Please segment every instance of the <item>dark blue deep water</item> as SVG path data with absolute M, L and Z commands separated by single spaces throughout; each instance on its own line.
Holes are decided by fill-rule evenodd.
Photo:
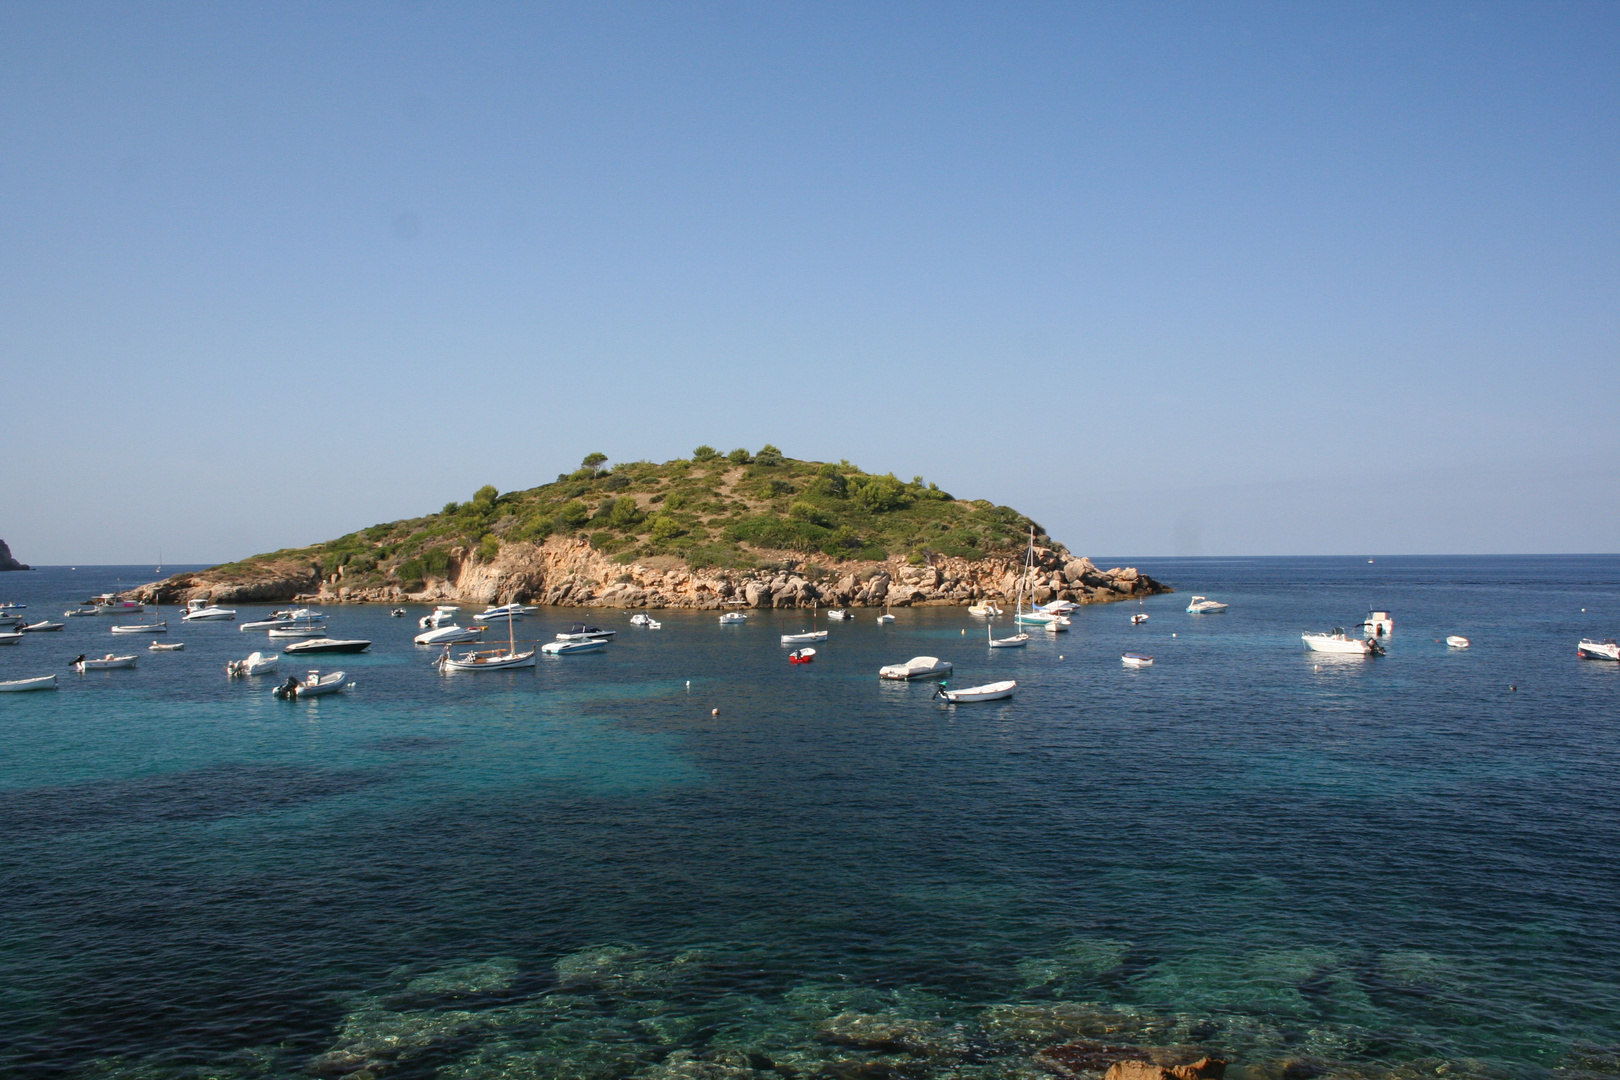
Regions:
M 221 665 L 267 642 L 228 623 L 170 626 L 184 653 L 152 653 L 92 618 L 0 650 L 0 680 L 58 672 L 58 693 L 0 696 L 0 1073 L 45 1077 L 907 1077 L 1032 1077 L 1038 1049 L 1076 1039 L 1198 1048 L 1233 1060 L 1228 1076 L 1349 1075 L 1552 1076 L 1620 1073 L 1620 665 L 1576 659 L 1578 639 L 1620 633 L 1620 556 L 1516 558 L 1148 560 L 1138 564 L 1180 590 L 1146 604 L 1152 620 L 1133 629 L 1124 604 L 1080 610 L 1070 633 L 992 654 L 981 623 L 959 609 L 900 610 L 895 624 L 836 623 L 815 665 L 790 669 L 776 635 L 810 622 L 804 613 L 756 613 L 745 628 L 721 628 L 712 613 L 662 612 L 663 630 L 636 630 L 621 611 L 591 613 L 621 634 L 605 653 L 553 659 L 533 671 L 438 676 L 409 621 L 372 608 L 329 608 L 336 635 L 373 638 L 371 654 L 332 659 L 358 679 L 350 693 L 308 703 L 273 701 L 268 680 L 227 680 Z M 151 577 L 139 567 L 0 574 L 0 596 L 55 615 L 90 593 Z M 956 685 L 1016 677 L 1012 701 L 946 708 L 925 684 L 879 684 L 877 667 L 930 653 L 958 664 Z M 1392 610 L 1396 629 L 1386 658 L 1346 661 L 1305 653 L 1299 632 L 1358 623 L 1369 606 Z M 71 675 L 70 658 L 141 647 L 137 670 Z M 547 611 L 520 624 L 522 635 L 548 637 L 575 613 Z M 1182 610 L 1193 592 L 1231 602 L 1227 615 L 1192 617 Z M 1126 648 L 1155 655 L 1151 670 L 1122 669 Z M 1450 632 L 1473 639 L 1465 653 L 1439 643 Z

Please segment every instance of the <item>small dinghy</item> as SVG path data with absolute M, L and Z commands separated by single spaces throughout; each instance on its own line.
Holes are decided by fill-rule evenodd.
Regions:
M 1148 620 L 1151 617 L 1145 613 L 1136 613 L 1131 616 L 1130 621 L 1134 624 L 1139 624 Z
M 26 633 L 62 631 L 65 627 L 64 623 L 51 622 L 46 619 L 36 623 L 24 625 L 18 628 L 20 632 Z
M 395 608 L 390 611 L 390 616 L 395 618 L 404 617 L 408 614 L 405 608 Z
M 1017 685 L 1016 681 L 1008 680 L 951 691 L 943 684 L 936 690 L 935 696 L 953 704 L 957 703 L 989 701 L 1010 698 L 1016 689 Z
M 813 631 L 802 633 L 781 635 L 780 642 L 785 645 L 817 642 L 826 640 L 829 635 L 829 631 Z
M 290 676 L 286 683 L 276 687 L 271 691 L 274 697 L 284 700 L 292 700 L 322 696 L 343 690 L 349 684 L 343 671 L 333 672 L 323 676 L 316 669 L 308 672 L 305 680 L 299 681 L 296 677 Z
M 182 651 L 185 647 L 185 642 L 164 643 L 153 640 L 148 647 L 148 651 Z
M 1044 629 L 1049 633 L 1056 633 L 1067 632 L 1071 624 L 1071 620 L 1064 617 L 1059 617 L 1044 625 Z
M 1583 659 L 1594 659 L 1616 661 L 1620 661 L 1620 646 L 1613 637 L 1600 642 L 1589 639 L 1584 639 L 1577 645 L 1577 655 Z
M 969 606 L 967 610 L 970 614 L 981 617 L 997 617 L 1002 615 L 1004 611 L 988 600 L 980 603 Z
M 265 674 L 276 671 L 280 658 L 278 653 L 266 654 L 256 650 L 244 659 L 229 661 L 224 668 L 230 677 L 244 677 Z
M 902 664 L 887 665 L 879 669 L 880 679 L 891 680 L 910 680 L 949 676 L 953 670 L 953 663 L 930 656 L 917 656 Z
M 41 690 L 53 690 L 58 688 L 56 676 L 54 674 L 35 678 L 4 681 L 0 681 L 0 692 L 23 692 Z
M 1153 662 L 1153 657 L 1148 655 L 1136 653 L 1125 653 L 1122 657 L 1122 664 L 1127 667 L 1138 668 L 1152 666 Z
M 718 620 L 720 625 L 740 625 L 746 623 L 748 617 L 745 613 L 733 611 L 722 614 Z
M 544 644 L 540 647 L 540 651 L 549 655 L 567 655 L 592 651 L 605 650 L 607 642 L 603 639 L 585 638 L 563 640 L 559 635 L 559 639 Z
M 817 651 L 813 648 L 803 648 L 790 653 L 788 658 L 790 664 L 805 664 L 813 662 Z
M 827 617 L 831 620 L 845 620 L 851 618 L 850 613 L 845 609 L 830 609 L 827 613 Z
M 152 634 L 167 633 L 167 620 L 162 620 L 151 624 L 136 624 L 116 625 L 109 628 L 113 634 Z
M 73 667 L 81 673 L 92 670 L 106 670 L 113 669 L 134 668 L 138 659 L 137 655 L 116 656 L 110 653 L 99 659 L 89 659 L 82 655 L 73 662 Z
M 884 625 L 893 623 L 895 620 L 895 616 L 887 610 L 876 618 L 876 622 Z
M 1457 649 L 1466 649 L 1470 647 L 1471 643 L 1468 638 L 1458 635 L 1450 635 L 1445 638 L 1445 642 L 1450 648 Z
M 323 638 L 329 633 L 324 616 L 316 616 L 296 619 L 268 628 L 267 637 L 278 639 Z
M 452 623 L 452 625 L 429 630 L 415 636 L 412 641 L 418 645 L 437 645 L 481 641 L 486 628 L 482 626 L 461 627 Z
M 643 612 L 639 612 L 631 616 L 629 622 L 633 626 L 637 626 L 646 627 L 653 621 L 649 615 Z
M 646 624 L 646 628 L 652 630 L 657 630 L 662 628 L 662 623 L 656 620 L 649 618 Z
M 284 654 L 315 653 L 359 653 L 367 651 L 373 643 L 368 640 L 352 639 L 351 640 L 324 638 L 300 641 L 285 646 L 283 650 Z
M 95 607 L 81 607 L 76 609 L 64 611 L 64 617 L 89 617 L 101 614 Z
M 987 625 L 987 641 L 990 648 L 1014 648 L 1026 646 L 1031 636 L 1023 631 L 1008 637 L 998 639 L 993 637 L 991 627 Z
M 454 605 L 437 605 L 432 613 L 419 619 L 419 629 L 425 629 L 436 628 L 456 622 L 459 616 L 460 608 Z

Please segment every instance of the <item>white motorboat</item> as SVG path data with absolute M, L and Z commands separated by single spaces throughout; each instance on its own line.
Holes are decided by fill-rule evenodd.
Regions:
M 0 645 L 16 645 L 22 641 L 24 636 L 20 631 L 0 631 Z
M 956 690 L 951 690 L 942 685 L 936 690 L 936 697 L 942 698 L 951 703 L 976 702 L 998 700 L 1012 697 L 1017 685 L 1016 681 L 1008 680 Z
M 887 604 L 883 613 L 875 619 L 880 624 L 887 624 L 895 622 L 895 617 L 888 609 Z
M 395 608 L 390 611 L 390 616 L 395 618 L 404 617 L 409 613 L 403 608 Z
M 606 630 L 576 622 L 568 632 L 561 632 L 556 635 L 556 640 L 609 640 L 616 636 L 616 630 Z
M 96 616 L 101 613 L 93 607 L 80 607 L 80 608 L 64 611 L 64 617 L 85 617 Z
M 44 620 L 36 623 L 23 625 L 18 628 L 19 632 L 26 633 L 62 631 L 66 624 Z
M 604 650 L 607 644 L 606 640 L 600 639 L 581 638 L 574 640 L 556 640 L 540 645 L 540 651 L 549 655 L 566 655 L 591 651 Z
M 1032 605 L 1034 611 L 1044 613 L 1066 615 L 1072 613 L 1079 605 L 1071 601 L 1063 600 L 1055 600 L 1043 605 Z
M 1150 617 L 1148 614 L 1139 612 L 1131 616 L 1130 620 L 1133 625 L 1139 624 L 1147 621 Z
M 426 631 L 415 636 L 412 641 L 418 645 L 436 645 L 462 643 L 482 640 L 486 628 L 482 626 L 463 627 L 453 624 L 448 626 Z
M 740 625 L 746 623 L 748 616 L 744 613 L 736 611 L 731 611 L 721 615 L 718 620 L 720 625 Z
M 193 599 L 187 602 L 187 608 L 182 617 L 183 621 L 215 621 L 234 620 L 237 614 L 235 610 L 217 606 L 204 599 Z
M 879 671 L 880 679 L 893 680 L 910 680 L 949 676 L 953 670 L 953 663 L 930 656 L 917 656 L 904 663 L 884 666 Z
M 182 651 L 185 647 L 185 642 L 162 643 L 155 640 L 148 645 L 148 651 Z
M 519 603 L 511 603 L 500 606 L 491 606 L 475 617 L 480 622 L 506 621 L 521 619 L 536 609 L 530 609 Z
M 290 675 L 287 682 L 274 688 L 271 693 L 278 699 L 289 700 L 318 697 L 338 692 L 350 685 L 343 671 L 332 672 L 323 676 L 316 670 L 310 670 L 303 682 Z
M 4 614 L 0 614 L 0 627 L 9 628 L 22 626 L 26 621 L 25 617 L 18 615 Z
M 781 644 L 800 644 L 817 642 L 826 640 L 829 635 L 829 631 L 814 631 L 805 633 L 780 635 Z
M 1228 608 L 1227 604 L 1209 599 L 1203 596 L 1192 596 L 1186 611 L 1193 614 L 1204 614 L 1225 612 Z
M 1366 617 L 1362 625 L 1368 636 L 1383 638 L 1391 635 L 1393 630 L 1393 621 L 1388 611 L 1370 611 Z
M 294 620 L 271 628 L 267 631 L 267 637 L 277 639 L 305 639 L 325 637 L 329 632 L 323 617 L 315 619 Z
M 1459 649 L 1466 649 L 1470 647 L 1471 643 L 1468 638 L 1458 635 L 1450 635 L 1445 638 L 1445 642 L 1450 648 Z
M 73 665 L 75 669 L 82 673 L 87 671 L 129 668 L 135 668 L 137 659 L 137 655 L 116 656 L 110 653 L 99 659 L 91 659 L 81 656 L 75 660 Z
M 1044 628 L 1047 633 L 1054 633 L 1067 632 L 1072 622 L 1066 618 L 1060 617 L 1044 625 Z
M 167 620 L 161 620 L 155 623 L 147 624 L 136 624 L 116 625 L 109 628 L 110 632 L 116 634 L 153 634 L 168 633 Z
M 1370 638 L 1357 639 L 1349 637 L 1341 627 L 1335 627 L 1331 633 L 1303 633 L 1302 638 L 1307 648 L 1315 652 L 1372 656 L 1383 655 L 1385 651 L 1376 639 Z
M 831 620 L 838 620 L 840 621 L 852 618 L 851 614 L 845 609 L 830 609 L 827 617 Z
M 1597 659 L 1615 661 L 1620 661 L 1620 646 L 1613 637 L 1600 642 L 1589 639 L 1584 639 L 1577 645 L 1577 655 L 1583 659 Z
M 53 674 L 41 677 L 4 681 L 0 681 L 0 692 L 22 692 L 40 690 L 52 690 L 58 688 L 56 676 Z
M 280 657 L 278 653 L 265 653 L 256 650 L 244 659 L 230 661 L 224 666 L 229 677 L 243 677 L 267 674 L 277 670 Z
M 638 612 L 630 617 L 629 621 L 630 625 L 635 626 L 646 627 L 653 621 L 650 615 L 644 612 Z
M 144 606 L 141 602 L 132 600 L 119 600 L 115 594 L 109 593 L 93 597 L 85 603 L 94 609 L 94 613 L 100 615 L 118 615 L 144 612 Z
M 22 610 L 27 608 L 27 604 L 12 602 L 0 602 L 0 611 Z
M 240 624 L 239 631 L 269 630 L 299 622 L 325 621 L 326 617 L 323 613 L 312 611 L 306 607 L 275 612 L 268 618 Z
M 459 618 L 460 608 L 454 605 L 437 605 L 433 612 L 419 619 L 419 629 L 437 628 L 457 622 Z
M 1004 612 L 993 603 L 987 600 L 967 607 L 969 614 L 981 617 L 1000 617 Z
M 1139 668 L 1153 665 L 1153 657 L 1148 655 L 1136 653 L 1125 653 L 1122 657 L 1122 664 L 1128 667 Z
M 369 640 L 318 638 L 291 643 L 283 648 L 283 654 L 322 653 L 359 653 L 368 650 L 372 644 Z
M 649 618 L 645 626 L 647 629 L 654 630 L 662 629 L 662 622 Z

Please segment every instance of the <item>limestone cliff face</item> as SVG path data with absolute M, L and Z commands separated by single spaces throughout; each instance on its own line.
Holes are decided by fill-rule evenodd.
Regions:
M 738 602 L 754 608 L 960 604 L 986 599 L 1013 602 L 1024 567 L 1017 556 L 969 560 L 939 556 L 917 566 L 902 560 L 838 564 L 832 571 L 812 567 L 813 560 L 786 561 L 774 570 L 692 570 L 673 558 L 621 565 L 578 539 L 551 537 L 543 544 L 506 544 L 495 559 L 484 562 L 466 548 L 454 548 L 446 577 L 427 581 L 422 589 L 408 594 L 396 585 L 364 588 L 345 586 L 341 571 L 324 580 L 309 564 L 284 563 L 255 567 L 250 576 L 242 569 L 183 575 L 143 587 L 133 594 L 144 600 L 175 604 L 196 597 L 222 603 L 293 600 L 325 604 L 352 602 L 437 602 L 502 603 L 516 601 L 563 606 L 716 608 Z M 1087 558 L 1074 558 L 1060 548 L 1037 548 L 1032 588 L 1034 602 L 1064 599 L 1080 603 L 1108 602 L 1172 591 L 1133 568 L 1099 569 Z
M 8 545 L 0 539 L 0 572 L 7 571 L 21 571 L 30 570 L 31 567 L 16 560 L 12 555 Z

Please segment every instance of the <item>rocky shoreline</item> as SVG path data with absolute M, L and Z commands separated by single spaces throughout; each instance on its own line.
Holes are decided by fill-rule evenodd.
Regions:
M 551 537 L 543 543 L 503 544 L 498 555 L 486 561 L 468 547 L 452 548 L 447 572 L 410 592 L 398 584 L 359 586 L 345 583 L 342 569 L 324 577 L 318 565 L 298 560 L 266 561 L 179 575 L 122 594 L 148 603 L 179 604 L 195 598 L 218 603 L 295 602 L 327 604 L 358 603 L 520 602 L 573 607 L 716 609 L 725 606 L 768 608 L 964 605 L 983 601 L 1014 603 L 1025 566 L 1017 556 L 969 560 L 934 554 L 923 561 L 843 562 L 826 568 L 815 560 L 783 554 L 768 570 L 693 569 L 671 556 L 622 565 L 578 538 Z M 1086 557 L 1075 558 L 1061 548 L 1035 548 L 1032 601 L 1068 600 L 1080 604 L 1115 602 L 1174 591 L 1170 587 L 1130 567 L 1099 569 Z

